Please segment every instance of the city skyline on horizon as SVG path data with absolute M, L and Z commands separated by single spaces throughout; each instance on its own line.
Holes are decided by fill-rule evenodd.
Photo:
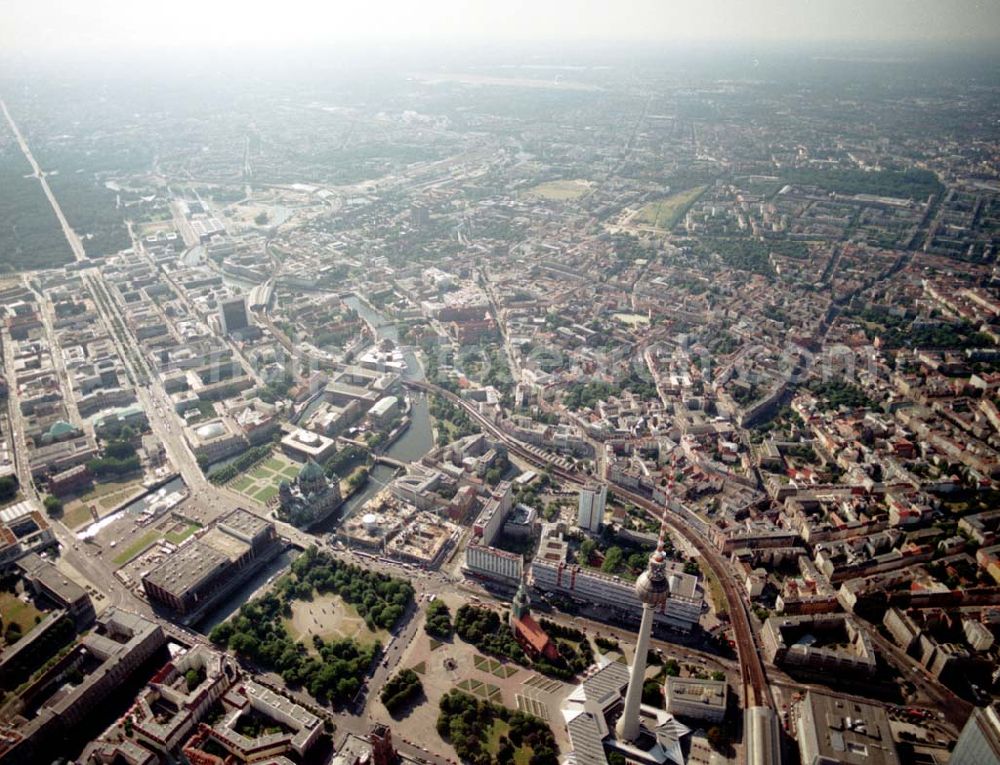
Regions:
M 640 0 L 617 3 L 577 3 L 566 0 L 462 3 L 455 0 L 418 5 L 394 0 L 378 0 L 360 7 L 335 4 L 319 8 L 303 0 L 289 0 L 277 15 L 267 4 L 220 2 L 207 6 L 187 0 L 137 11 L 133 4 L 112 0 L 69 6 L 55 0 L 8 4 L 0 40 L 2 50 L 39 57 L 86 53 L 101 56 L 109 51 L 231 49 L 249 46 L 293 46 L 390 44 L 603 43 L 799 42 L 986 43 L 1000 39 L 1000 3 L 963 0 L 946 4 L 927 0 L 888 0 L 874 4 L 856 0 L 797 2 L 790 0 L 713 0 L 690 7 Z

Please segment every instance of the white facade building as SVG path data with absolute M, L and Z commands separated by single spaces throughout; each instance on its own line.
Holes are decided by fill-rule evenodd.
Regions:
M 470 543 L 465 550 L 465 569 L 472 574 L 502 581 L 506 583 L 516 584 L 521 581 L 523 574 L 523 559 L 521 555 L 490 547 Z
M 578 512 L 578 526 L 593 533 L 598 532 L 604 516 L 607 494 L 607 484 L 601 484 L 586 487 L 580 490 Z
M 500 532 L 513 507 L 512 482 L 506 481 L 500 483 L 493 491 L 491 497 L 485 504 L 473 527 L 474 533 L 480 537 L 482 546 L 490 546 Z
M 621 578 L 566 562 L 568 544 L 560 537 L 543 537 L 538 551 L 530 567 L 533 586 L 539 590 L 564 594 L 583 604 L 604 606 L 627 617 L 638 618 L 642 615 L 642 604 L 636 594 L 634 583 Z M 668 564 L 667 576 L 670 584 L 670 594 L 664 603 L 654 609 L 654 622 L 681 631 L 690 631 L 700 618 L 704 596 L 697 577 L 682 572 L 678 564 Z

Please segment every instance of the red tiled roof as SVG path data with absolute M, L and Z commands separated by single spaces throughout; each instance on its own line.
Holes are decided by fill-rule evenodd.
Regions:
M 534 649 L 540 653 L 544 652 L 551 641 L 549 637 L 539 625 L 538 625 L 530 614 L 526 614 L 523 619 L 514 619 L 514 626 L 524 639 L 529 642 Z

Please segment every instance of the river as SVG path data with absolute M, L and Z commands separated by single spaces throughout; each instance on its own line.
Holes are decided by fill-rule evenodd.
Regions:
M 417 461 L 434 446 L 428 401 L 423 393 L 411 393 L 410 427 L 385 451 L 387 456 L 403 461 Z M 198 628 L 206 634 L 216 625 L 228 618 L 260 588 L 289 566 L 296 552 L 290 551 L 278 557 L 203 619 Z M 342 511 L 312 530 L 321 536 L 334 530 L 340 519 L 352 515 L 372 497 L 391 482 L 397 471 L 393 468 L 379 463 L 372 468 L 367 484 L 346 502 Z M 378 336 L 396 341 L 398 334 L 395 326 L 385 317 L 352 296 L 345 301 L 378 331 Z M 413 351 L 406 351 L 407 370 L 404 376 L 410 379 L 424 379 L 424 372 Z
M 280 554 L 234 592 L 223 602 L 213 609 L 198 623 L 197 628 L 206 635 L 217 625 L 223 622 L 233 614 L 257 592 L 275 578 L 288 569 L 295 557 L 299 554 L 298 550 L 291 548 Z
M 427 399 L 424 395 L 411 393 L 410 427 L 385 451 L 387 456 L 406 462 L 418 460 L 433 447 L 433 435 Z M 396 471 L 387 465 L 376 464 L 365 487 L 346 502 L 343 511 L 318 527 L 316 532 L 329 532 L 335 528 L 339 518 L 348 517 L 379 491 L 390 483 Z M 394 342 L 398 342 L 398 332 L 394 324 L 386 317 L 352 295 L 344 300 L 345 304 L 357 311 L 359 315 L 375 329 L 379 338 L 388 338 Z M 408 350 L 403 354 L 408 367 L 403 377 L 416 380 L 424 379 L 423 369 L 413 350 Z

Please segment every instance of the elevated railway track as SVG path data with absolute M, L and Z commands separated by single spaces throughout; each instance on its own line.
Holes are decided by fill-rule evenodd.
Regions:
M 668 526 L 683 537 L 697 550 L 720 584 L 726 601 L 742 678 L 744 706 L 749 707 L 763 706 L 773 708 L 773 703 L 751 625 L 748 609 L 722 556 L 690 523 L 674 512 L 667 517 Z M 463 409 L 488 433 L 506 446 L 511 453 L 528 463 L 548 470 L 561 480 L 579 485 L 595 481 L 606 483 L 610 492 L 646 511 L 652 518 L 659 519 L 662 508 L 646 496 L 616 485 L 603 478 L 586 475 L 572 467 L 567 460 L 542 449 L 525 444 L 504 431 L 478 411 L 470 403 L 451 392 L 427 382 L 407 380 L 403 384 L 409 388 L 442 396 Z

